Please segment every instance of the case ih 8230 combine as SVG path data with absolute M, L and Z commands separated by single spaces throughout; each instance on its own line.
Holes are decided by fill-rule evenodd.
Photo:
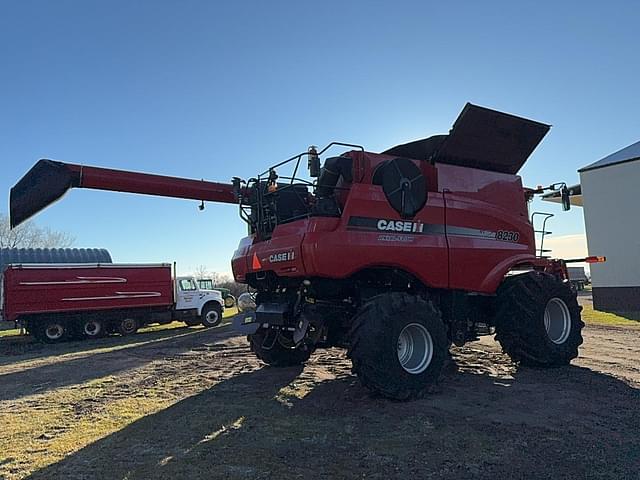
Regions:
M 535 235 L 527 202 L 545 190 L 559 190 L 567 209 L 569 193 L 563 183 L 536 189 L 525 188 L 516 174 L 549 129 L 549 125 L 467 104 L 448 135 L 439 135 L 397 146 L 381 153 L 371 153 L 358 146 L 334 142 L 318 152 L 314 147 L 272 167 L 257 177 L 226 184 L 130 172 L 40 160 L 11 191 L 11 222 L 15 226 L 76 187 L 109 190 L 239 204 L 241 218 L 248 224 L 249 235 L 241 240 L 231 262 L 235 279 L 256 289 L 255 310 L 242 315 L 238 327 L 247 334 L 252 350 L 265 363 L 282 366 L 303 363 L 318 347 L 339 346 L 347 348 L 356 374 L 367 387 L 388 397 L 402 399 L 421 397 L 438 378 L 452 343 L 460 345 L 492 332 L 514 361 L 537 366 L 564 365 L 577 356 L 583 325 L 575 292 L 570 288 L 565 261 L 536 256 Z M 331 146 L 350 150 L 325 160 L 322 169 L 320 158 Z M 311 181 L 299 177 L 301 161 L 307 160 Z

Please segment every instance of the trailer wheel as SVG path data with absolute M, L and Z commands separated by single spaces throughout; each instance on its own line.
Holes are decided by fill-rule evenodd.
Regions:
M 350 335 L 350 345 L 347 355 L 352 361 L 352 369 L 365 387 L 388 398 L 403 400 L 420 398 L 426 394 L 439 377 L 448 354 L 448 345 L 447 332 L 439 311 L 432 302 L 422 297 L 405 293 L 395 292 L 375 296 L 365 303 L 355 317 Z
M 224 302 L 225 308 L 229 308 L 229 309 L 234 307 L 236 303 L 236 300 L 234 296 L 232 295 L 228 295 L 224 300 Z
M 527 273 L 508 277 L 498 289 L 495 321 L 496 327 L 496 339 L 501 345 L 503 350 L 515 361 L 527 366 L 546 367 L 565 365 L 578 356 L 578 347 L 584 342 L 581 333 L 584 324 L 580 317 L 581 308 L 577 302 L 577 295 L 570 285 L 547 273 L 533 271 Z
M 85 319 L 80 322 L 80 330 L 83 337 L 90 339 L 103 337 L 106 333 L 105 323 L 101 320 L 97 319 Z
M 71 335 L 70 325 L 65 320 L 45 320 L 39 321 L 33 325 L 32 330 L 34 335 L 39 341 L 50 344 L 63 342 L 69 339 Z
M 280 341 L 280 339 L 275 339 L 270 335 L 280 335 L 275 331 L 267 331 L 262 329 L 254 334 L 248 336 L 251 351 L 255 354 L 258 359 L 271 366 L 278 367 L 283 367 L 299 365 L 307 361 L 312 353 L 312 349 L 308 346 L 304 344 L 295 348 L 290 348 L 287 341 Z
M 207 328 L 218 326 L 222 320 L 222 306 L 216 301 L 215 301 L 205 304 L 201 312 L 201 321 L 203 325 Z
M 135 318 L 127 317 L 120 320 L 117 324 L 117 330 L 120 335 L 124 336 L 131 335 L 137 332 L 139 328 L 139 322 Z

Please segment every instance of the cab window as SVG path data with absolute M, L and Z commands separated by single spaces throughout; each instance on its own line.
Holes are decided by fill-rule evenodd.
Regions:
M 182 279 L 179 281 L 180 289 L 183 291 L 195 291 L 196 289 L 195 283 L 190 279 Z

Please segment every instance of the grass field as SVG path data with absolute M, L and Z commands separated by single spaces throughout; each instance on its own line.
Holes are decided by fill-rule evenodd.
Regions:
M 640 321 L 634 319 L 619 315 L 598 311 L 589 306 L 583 306 L 582 317 L 586 323 L 595 324 L 609 325 L 626 326 L 635 326 L 640 327 Z

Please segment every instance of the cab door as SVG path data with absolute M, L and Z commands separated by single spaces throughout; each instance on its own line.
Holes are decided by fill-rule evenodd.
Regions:
M 199 290 L 193 278 L 178 278 L 177 283 L 177 290 L 176 309 L 181 310 L 197 308 L 198 304 L 198 298 Z

